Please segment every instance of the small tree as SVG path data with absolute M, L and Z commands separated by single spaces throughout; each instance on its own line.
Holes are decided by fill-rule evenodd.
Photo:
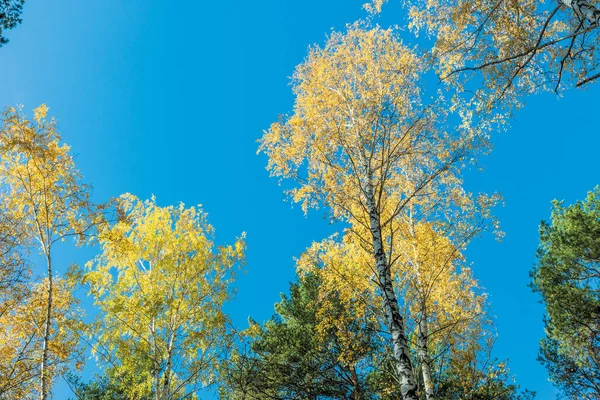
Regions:
M 229 286 L 233 280 L 236 268 L 243 261 L 244 241 L 240 239 L 232 246 L 215 246 L 213 242 L 213 228 L 206 222 L 206 215 L 196 207 L 186 208 L 181 204 L 176 207 L 158 207 L 154 200 L 141 201 L 131 195 L 122 195 L 118 201 L 121 220 L 114 225 L 103 229 L 99 237 L 102 253 L 89 263 L 84 279 L 101 313 L 96 323 L 97 342 L 94 346 L 96 355 L 116 379 L 132 377 L 122 385 L 130 399 L 140 399 L 154 396 L 156 400 L 166 400 L 193 397 L 197 391 L 214 383 L 217 358 L 225 339 L 226 316 L 222 309 L 229 296 Z

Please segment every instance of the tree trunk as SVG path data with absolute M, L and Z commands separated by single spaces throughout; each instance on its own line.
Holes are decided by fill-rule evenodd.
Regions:
M 173 348 L 174 343 L 176 336 L 176 331 L 173 331 L 170 338 L 167 350 L 167 361 L 165 369 L 163 391 L 163 400 L 167 400 L 171 397 L 170 388 L 170 376 L 172 364 Z
M 155 400 L 161 400 L 162 397 L 161 394 L 160 367 L 158 350 L 157 345 L 156 338 L 155 325 L 155 321 L 154 316 L 151 321 L 150 330 L 152 335 L 153 347 L 154 347 L 153 351 L 153 355 L 152 359 L 153 365 L 154 384 L 153 384 L 155 391 Z
M 392 345 L 394 358 L 396 362 L 396 370 L 400 383 L 400 387 L 403 400 L 417 400 L 416 387 L 412 366 L 409 353 L 408 342 L 404 331 L 405 329 L 403 318 L 399 310 L 398 302 L 393 287 L 390 268 L 388 262 L 383 246 L 381 225 L 379 212 L 376 206 L 375 198 L 373 189 L 369 186 L 367 196 L 367 204 L 370 220 L 370 226 L 373 242 L 373 250 L 378 278 L 379 283 L 383 299 L 383 305 L 388 323 L 390 327 L 390 331 L 392 338 Z
M 351 377 L 353 385 L 352 399 L 355 400 L 360 400 L 361 398 L 361 391 L 360 384 L 357 373 L 356 374 L 356 369 L 354 365 L 353 364 L 350 368 Z
M 411 207 L 410 228 L 411 239 L 413 237 L 413 255 L 412 264 L 417 281 L 419 296 L 420 311 L 418 327 L 417 351 L 421 365 L 421 373 L 423 380 L 423 384 L 426 400 L 434 400 L 434 387 L 431 370 L 431 363 L 428 346 L 429 344 L 428 321 L 427 298 L 427 289 L 423 283 L 420 266 L 418 249 L 415 244 L 416 236 L 414 221 L 412 217 L 413 211 Z
M 600 11 L 592 4 L 587 0 L 560 0 L 565 6 L 574 10 L 575 14 L 579 17 L 588 21 L 592 25 L 596 25 L 600 23 Z
M 40 400 L 47 400 L 49 388 L 48 375 L 48 359 L 51 324 L 52 313 L 53 291 L 52 263 L 51 260 L 50 249 L 46 249 L 48 282 L 46 315 L 44 325 L 43 348 L 40 375 L 41 386 L 40 395 Z
M 421 362 L 421 367 L 423 379 L 423 385 L 425 390 L 426 400 L 434 400 L 434 390 L 428 348 L 428 334 L 427 317 L 425 312 L 423 311 L 419 325 L 418 346 L 419 357 Z

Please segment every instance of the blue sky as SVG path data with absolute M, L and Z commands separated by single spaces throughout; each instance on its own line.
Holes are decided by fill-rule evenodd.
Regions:
M 299 207 L 290 206 L 274 179 L 267 177 L 265 156 L 256 156 L 256 141 L 278 116 L 291 110 L 293 99 L 288 82 L 295 65 L 302 61 L 310 44 L 323 42 L 331 28 L 342 29 L 344 24 L 364 16 L 361 6 L 364 0 L 246 1 L 167 1 L 131 0 L 77 1 L 57 0 L 50 2 L 26 1 L 22 25 L 7 33 L 12 42 L 0 49 L 0 105 L 24 104 L 28 111 L 45 101 L 58 121 L 65 142 L 71 145 L 79 169 L 94 187 L 94 198 L 100 202 L 128 191 L 144 199 L 154 193 L 159 204 L 202 204 L 216 230 L 218 242 L 232 242 L 243 230 L 248 234 L 247 272 L 239 277 L 237 298 L 228 308 L 235 322 L 243 325 L 249 315 L 263 321 L 273 313 L 273 305 L 294 277 L 294 258 L 313 242 L 337 230 L 318 210 L 305 217 Z M 569 203 L 581 198 L 599 182 L 597 155 L 600 137 L 594 118 L 600 88 L 596 85 L 584 90 L 570 90 L 562 99 L 546 94 L 529 98 L 525 108 L 517 114 L 509 131 L 494 136 L 495 151 L 483 160 L 484 171 L 468 173 L 466 183 L 472 191 L 502 192 L 506 205 L 496 211 L 507 237 L 499 244 L 489 237 L 475 241 L 467 253 L 477 277 L 489 293 L 499 335 L 495 355 L 506 358 L 520 385 L 538 391 L 540 399 L 552 399 L 554 391 L 542 366 L 536 362 L 538 343 L 543 334 L 542 307 L 528 287 L 528 273 L 535 260 L 539 221 L 549 217 L 551 199 L 564 199 Z M 63 400 L 69 393 L 60 384 L 54 398 Z M 57 270 L 63 271 L 71 260 L 66 257 Z M 385 22 L 394 20 L 391 11 Z

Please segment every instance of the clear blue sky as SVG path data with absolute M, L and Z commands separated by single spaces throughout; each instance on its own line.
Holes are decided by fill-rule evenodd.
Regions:
M 300 209 L 287 203 L 277 182 L 267 176 L 265 156 L 256 156 L 256 140 L 277 116 L 291 110 L 293 98 L 288 82 L 294 66 L 301 62 L 310 43 L 322 43 L 327 32 L 364 16 L 361 5 L 365 0 L 243 1 L 239 0 L 195 1 L 106 0 L 102 1 L 26 1 L 22 25 L 7 33 L 12 42 L 0 50 L 0 105 L 24 104 L 27 111 L 45 101 L 59 121 L 62 135 L 77 156 L 76 163 L 94 189 L 94 198 L 100 202 L 128 191 L 142 198 L 155 194 L 159 204 L 202 204 L 217 232 L 217 242 L 230 242 L 244 230 L 248 235 L 247 272 L 238 279 L 238 296 L 228 309 L 235 321 L 243 326 L 248 315 L 263 321 L 273 313 L 273 305 L 294 277 L 294 258 L 311 243 L 337 230 L 317 211 L 305 218 Z M 507 359 L 520 385 L 538 391 L 540 400 L 554 397 L 544 369 L 536 361 L 539 340 L 543 334 L 542 311 L 536 295 L 527 288 L 528 272 L 534 264 L 539 220 L 549 217 L 550 201 L 555 198 L 576 201 L 598 183 L 600 133 L 595 120 L 600 89 L 597 84 L 586 91 L 570 91 L 560 100 L 548 94 L 529 98 L 526 107 L 516 115 L 511 131 L 495 136 L 495 151 L 483 161 L 485 171 L 467 175 L 467 186 L 474 191 L 497 191 L 504 194 L 506 207 L 496 210 L 507 236 L 500 244 L 487 237 L 476 241 L 467 253 L 477 277 L 489 293 L 499 334 L 495 355 Z M 55 399 L 67 398 L 64 385 L 59 385 Z M 61 272 L 71 260 L 65 257 Z

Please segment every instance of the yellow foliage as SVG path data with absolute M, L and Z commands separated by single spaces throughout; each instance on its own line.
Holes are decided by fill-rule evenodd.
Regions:
M 231 246 L 215 246 L 213 240 L 213 227 L 206 222 L 206 215 L 197 207 L 187 208 L 183 205 L 164 207 L 157 206 L 154 198 L 142 201 L 127 193 L 118 199 L 121 218 L 114 226 L 106 227 L 100 234 L 102 253 L 87 264 L 87 273 L 83 276 L 101 313 L 97 322 L 98 358 L 104 364 L 115 369 L 118 375 L 136 377 L 137 381 L 126 388 L 135 398 L 148 394 L 149 389 L 166 396 L 181 395 L 197 387 L 212 383 L 216 354 L 223 342 L 227 318 L 221 309 L 229 297 L 229 286 L 233 281 L 236 268 L 244 261 L 244 235 Z
M 88 187 L 79 183 L 81 177 L 75 166 L 67 145 L 60 142 L 61 138 L 56 128 L 56 120 L 47 118 L 48 107 L 43 105 L 34 110 L 34 121 L 27 120 L 19 109 L 7 108 L 3 114 L 3 125 L 0 131 L 0 182 L 8 192 L 1 198 L 3 208 L 9 211 L 12 217 L 21 221 L 24 225 L 23 231 L 27 233 L 35 243 L 39 244 L 42 252 L 47 255 L 52 244 L 70 235 L 79 238 L 93 225 L 87 217 L 90 210 Z
M 36 246 L 44 257 L 46 273 L 45 284 L 36 287 L 37 295 L 26 300 L 36 299 L 39 303 L 27 307 L 41 307 L 41 287 L 45 288 L 45 312 L 40 311 L 36 318 L 44 315 L 44 319 L 35 321 L 37 329 L 44 333 L 30 331 L 23 334 L 27 337 L 15 336 L 22 347 L 14 343 L 3 342 L 1 346 L 17 346 L 14 351 L 32 351 L 27 340 L 42 340 L 42 354 L 36 354 L 29 361 L 35 368 L 27 372 L 39 380 L 39 393 L 42 400 L 47 399 L 51 389 L 53 375 L 65 367 L 61 363 L 68 361 L 71 355 L 77 352 L 75 342 L 65 342 L 66 337 L 60 333 L 69 326 L 63 324 L 64 294 L 54 287 L 53 244 L 72 236 L 81 243 L 100 218 L 89 201 L 89 188 L 80 183 L 80 176 L 69 153 L 69 147 L 61 142 L 54 118 L 48 118 L 48 106 L 42 105 L 34 110 L 33 120 L 28 120 L 19 109 L 9 107 L 4 110 L 0 130 L 0 185 L 4 189 L 0 198 L 0 206 L 3 211 L 3 223 L 15 221 L 10 230 L 12 244 L 24 251 Z M 30 309 L 21 307 L 26 298 L 18 297 L 29 291 L 22 286 L 7 289 L 22 291 L 10 301 L 19 300 L 10 310 L 14 313 L 22 311 L 23 315 L 11 314 L 15 320 L 31 321 Z M 33 390 L 30 375 L 22 383 L 29 385 L 27 391 Z M 17 367 L 20 362 L 17 355 L 13 365 Z M 58 323 L 59 335 L 53 332 Z M 15 324 L 11 329 L 17 329 Z
M 595 41 L 598 35 L 595 20 L 598 12 L 594 2 L 577 3 L 567 0 L 556 2 L 521 0 L 502 1 L 490 0 L 408 0 L 403 3 L 408 12 L 408 27 L 416 34 L 424 33 L 433 40 L 432 54 L 437 64 L 438 73 L 445 80 L 462 86 L 473 71 L 480 71 L 475 86 L 487 88 L 492 103 L 499 99 L 515 101 L 518 95 L 536 92 L 543 88 L 559 91 L 562 83 L 569 82 L 577 84 L 596 74 L 599 66 L 595 48 L 587 47 L 586 43 Z M 372 13 L 381 12 L 381 5 L 388 0 L 372 0 L 365 7 Z
M 470 105 L 459 99 L 447 100 L 440 96 L 429 104 L 422 103 L 420 79 L 426 71 L 426 63 L 409 48 L 403 45 L 396 32 L 379 28 L 365 29 L 358 25 L 351 25 L 346 34 L 333 33 L 324 48 L 312 47 L 305 62 L 298 66 L 293 78 L 293 86 L 296 97 L 293 115 L 272 125 L 260 141 L 260 150 L 269 156 L 268 169 L 274 177 L 295 179 L 297 186 L 290 191 L 291 198 L 305 209 L 324 205 L 330 208 L 334 217 L 347 220 L 356 226 L 370 227 L 367 199 L 372 193 L 384 229 L 397 229 L 389 226 L 403 209 L 411 205 L 425 210 L 433 208 L 456 207 L 455 203 L 465 203 L 460 208 L 474 208 L 477 202 L 484 203 L 462 190 L 460 172 L 477 153 L 486 150 L 491 121 L 474 123 Z M 451 129 L 446 123 L 450 112 L 459 124 Z
M 31 287 L 27 286 L 20 287 L 20 295 L 0 310 L 0 381 L 0 397 L 15 399 L 30 399 L 39 397 L 39 364 L 41 363 L 47 300 L 48 283 L 46 279 L 43 283 Z M 63 280 L 55 280 L 53 295 L 53 319 L 50 332 L 48 373 L 50 381 L 65 371 L 68 364 L 73 363 L 78 370 L 83 366 L 83 350 L 80 340 L 81 318 L 82 312 L 72 294 L 72 288 Z
M 305 212 L 311 207 L 326 206 L 334 218 L 347 222 L 350 226 L 340 242 L 335 237 L 313 245 L 298 262 L 299 273 L 314 272 L 322 279 L 321 336 L 333 329 L 347 348 L 341 356 L 346 362 L 352 359 L 352 342 L 359 342 L 343 327 L 353 320 L 382 321 L 384 309 L 387 319 L 380 324 L 391 331 L 396 368 L 404 398 L 415 398 L 416 385 L 409 356 L 411 346 L 405 334 L 415 330 L 421 319 L 427 319 L 435 329 L 449 337 L 448 331 L 466 329 L 462 321 L 482 310 L 476 295 L 476 286 L 467 269 L 459 270 L 460 253 L 473 236 L 492 222 L 489 210 L 498 200 L 496 196 L 475 196 L 463 190 L 461 172 L 481 152 L 488 151 L 489 131 L 502 118 L 480 113 L 481 103 L 458 96 L 447 99 L 439 92 L 430 100 L 423 93 L 423 82 L 429 64 L 412 49 L 404 45 L 394 30 L 353 24 L 343 33 L 333 33 L 323 48 L 312 47 L 304 63 L 298 66 L 293 77 L 293 89 L 296 96 L 293 114 L 273 124 L 260 141 L 260 149 L 269 156 L 268 170 L 274 176 L 293 179 L 296 185 L 290 192 L 291 198 L 302 205 Z M 347 316 L 334 313 L 333 301 L 348 305 Z M 377 304 L 376 298 L 383 300 L 383 311 Z M 403 316 L 397 306 L 405 307 Z M 456 328 L 447 329 L 445 322 Z
M 488 322 L 485 312 L 486 297 L 481 292 L 469 269 L 463 265 L 461 252 L 445 237 L 436 232 L 430 224 L 423 223 L 413 226 L 405 225 L 401 235 L 396 235 L 393 247 L 397 257 L 392 267 L 392 276 L 396 292 L 403 301 L 406 324 L 417 332 L 420 320 L 425 319 L 429 328 L 430 349 L 434 352 L 443 350 L 453 341 L 466 340 L 469 331 L 475 326 L 479 329 Z M 321 301 L 317 306 L 320 324 L 317 331 L 325 339 L 333 327 L 340 336 L 342 356 L 352 360 L 352 343 L 361 342 L 356 338 L 343 336 L 343 326 L 351 321 L 361 320 L 379 323 L 382 327 L 386 326 L 379 304 L 378 286 L 373 255 L 360 244 L 357 236 L 348 231 L 340 240 L 334 237 L 312 245 L 297 261 L 298 274 L 317 274 L 321 280 L 320 291 Z M 332 301 L 345 305 L 350 312 L 341 315 L 332 311 L 337 307 Z M 465 343 L 452 343 L 452 347 L 457 347 Z

